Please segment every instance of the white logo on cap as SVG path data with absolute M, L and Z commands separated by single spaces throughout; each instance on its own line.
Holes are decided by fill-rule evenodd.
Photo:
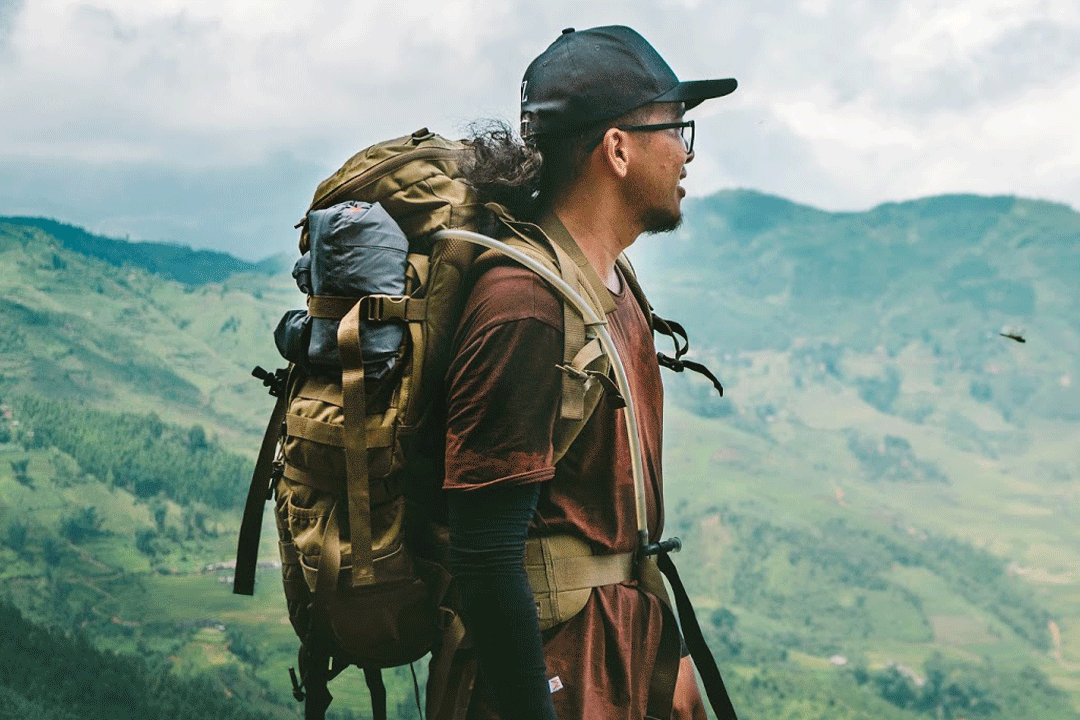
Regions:
M 527 88 L 527 80 L 523 80 L 521 87 L 521 103 L 524 103 L 528 101 Z

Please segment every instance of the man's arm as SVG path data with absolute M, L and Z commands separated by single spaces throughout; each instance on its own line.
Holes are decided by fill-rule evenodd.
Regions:
M 475 640 L 481 664 L 481 674 L 493 692 L 502 717 L 509 719 L 555 720 L 535 604 L 523 565 L 525 541 L 545 482 L 555 477 L 551 439 L 560 406 L 562 377 L 555 366 L 562 361 L 561 305 L 537 276 L 521 268 L 496 268 L 477 283 L 455 340 L 455 351 L 447 375 L 447 408 L 446 487 L 449 499 L 451 542 L 451 569 L 462 595 L 464 619 Z
M 556 720 L 551 700 L 540 632 L 533 596 L 522 563 L 528 527 L 535 510 L 541 486 L 530 484 L 449 493 L 449 504 L 451 535 L 451 569 L 461 593 L 465 621 L 473 636 L 480 658 L 481 674 L 492 689 L 502 717 L 528 720 Z

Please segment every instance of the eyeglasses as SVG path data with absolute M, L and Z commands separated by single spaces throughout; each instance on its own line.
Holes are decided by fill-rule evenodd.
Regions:
M 688 154 L 692 153 L 693 149 L 695 133 L 695 124 L 693 120 L 686 121 L 622 126 L 617 126 L 619 130 L 628 131 L 655 131 L 671 129 L 679 129 L 681 138 Z M 688 136 L 687 129 L 689 129 L 689 138 Z

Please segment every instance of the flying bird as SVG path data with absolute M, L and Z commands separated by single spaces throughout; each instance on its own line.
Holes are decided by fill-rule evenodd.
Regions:
M 1000 336 L 1013 340 L 1019 343 L 1026 343 L 1026 339 L 1022 336 L 1018 334 L 1008 333 L 999 333 Z

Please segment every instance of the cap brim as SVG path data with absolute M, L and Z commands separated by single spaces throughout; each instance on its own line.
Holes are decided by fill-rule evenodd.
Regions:
M 724 96 L 733 92 L 737 87 L 737 81 L 732 78 L 722 79 L 680 82 L 673 88 L 667 92 L 655 98 L 652 102 L 683 102 L 687 110 L 694 107 L 705 100 Z

